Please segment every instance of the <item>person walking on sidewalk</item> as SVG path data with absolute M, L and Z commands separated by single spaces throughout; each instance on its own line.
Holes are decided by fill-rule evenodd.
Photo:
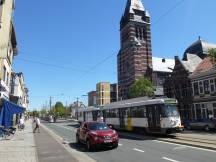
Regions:
M 40 133 L 40 120 L 37 116 L 34 121 L 36 124 L 36 125 L 33 132 L 34 134 L 38 128 L 38 133 Z

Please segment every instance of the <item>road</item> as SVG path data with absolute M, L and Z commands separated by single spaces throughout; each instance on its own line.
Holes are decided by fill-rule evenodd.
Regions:
M 75 135 L 78 124 L 74 122 L 66 122 L 55 123 L 44 123 L 44 125 L 69 142 L 70 147 L 77 150 L 85 153 L 92 158 L 99 162 L 158 162 L 216 162 L 216 151 L 199 148 L 182 145 L 165 142 L 150 138 L 142 139 L 125 136 L 120 136 L 119 147 L 116 149 L 107 149 L 97 150 L 92 152 L 88 152 L 85 150 L 85 146 L 81 145 L 77 145 L 75 142 Z

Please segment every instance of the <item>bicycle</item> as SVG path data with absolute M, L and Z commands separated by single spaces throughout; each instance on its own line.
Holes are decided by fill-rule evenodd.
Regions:
M 8 140 L 12 139 L 16 131 L 16 128 L 11 127 L 9 128 L 0 127 L 0 140 Z

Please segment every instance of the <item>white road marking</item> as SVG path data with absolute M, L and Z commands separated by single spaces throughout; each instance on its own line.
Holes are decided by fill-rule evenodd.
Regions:
M 140 152 L 145 152 L 145 151 L 135 148 L 132 150 Z
M 118 143 L 118 146 L 122 146 L 122 144 Z
M 207 149 L 203 148 L 196 147 L 187 145 L 179 144 L 168 142 L 156 140 L 151 140 L 153 141 L 161 143 L 164 143 L 172 145 L 181 146 L 185 146 L 186 147 L 195 149 L 200 150 L 212 152 L 215 152 L 216 154 L 216 151 L 214 150 Z
M 187 146 L 180 146 L 173 148 L 173 150 L 178 150 L 187 148 Z
M 166 157 L 163 157 L 164 160 L 167 160 L 173 162 L 180 162 Z

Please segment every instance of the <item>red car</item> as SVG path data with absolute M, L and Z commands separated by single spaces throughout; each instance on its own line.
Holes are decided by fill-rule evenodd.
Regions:
M 86 144 L 86 147 L 89 151 L 90 150 L 98 146 L 111 146 L 115 148 L 119 147 L 118 146 L 118 142 L 119 140 L 118 135 L 116 131 L 111 129 L 106 123 L 102 122 L 83 122 L 80 127 L 80 128 L 77 129 L 76 138 L 76 142 L 78 143 L 82 143 Z

